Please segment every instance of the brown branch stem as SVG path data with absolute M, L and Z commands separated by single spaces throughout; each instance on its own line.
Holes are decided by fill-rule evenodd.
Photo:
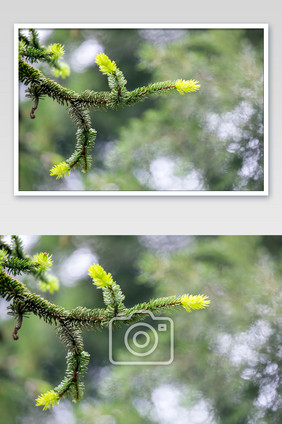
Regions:
M 23 316 L 20 312 L 18 315 L 18 321 L 14 329 L 12 336 L 15 341 L 19 339 L 19 338 L 18 334 L 17 334 L 21 327 L 22 326 Z
M 39 102 L 39 97 L 36 96 L 35 99 L 35 101 L 30 113 L 30 117 L 31 119 L 35 119 L 36 115 L 35 117 L 34 111 L 37 109 Z

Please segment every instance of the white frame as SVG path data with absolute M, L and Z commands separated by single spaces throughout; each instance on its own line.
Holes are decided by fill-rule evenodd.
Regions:
M 268 113 L 268 78 L 269 72 L 268 65 L 269 61 L 268 42 L 268 24 L 43 24 L 26 23 L 22 24 L 14 24 L 14 124 L 14 196 L 92 196 L 123 197 L 141 196 L 145 197 L 156 196 L 172 197 L 176 196 L 183 197 L 202 196 L 200 197 L 213 196 L 268 196 L 269 192 L 269 169 L 268 165 L 269 161 L 268 136 L 269 135 L 268 122 L 269 118 Z M 113 191 L 67 190 L 33 191 L 20 191 L 18 187 L 19 175 L 19 145 L 18 133 L 19 129 L 18 120 L 19 100 L 18 77 L 18 30 L 21 28 L 34 28 L 36 29 L 63 28 L 114 29 L 176 29 L 224 29 L 238 29 L 242 28 L 249 29 L 264 29 L 264 191 L 219 191 L 197 190 L 170 190 L 164 191 L 160 190 L 140 191 Z

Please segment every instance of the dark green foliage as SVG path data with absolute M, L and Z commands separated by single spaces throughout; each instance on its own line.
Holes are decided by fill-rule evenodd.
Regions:
M 3 259 L 2 257 L 1 264 L 2 268 L 13 275 L 17 275 L 23 273 L 30 273 L 38 279 L 45 282 L 48 282 L 48 279 L 44 269 L 41 268 L 40 264 L 35 262 L 33 258 L 25 255 L 23 248 L 22 240 L 18 236 L 14 235 L 10 237 L 12 241 L 11 247 L 6 243 L 2 241 L 2 236 L 0 236 L 0 249 L 2 249 Z
M 55 389 L 55 392 L 61 397 L 66 395 L 70 397 L 76 401 L 80 400 L 83 394 L 84 384 L 79 380 L 86 373 L 90 355 L 86 352 L 83 351 L 78 354 L 72 352 L 68 352 L 66 359 L 67 367 L 64 379 L 62 381 Z
M 55 388 L 55 392 L 61 397 L 65 395 L 70 395 L 76 402 L 82 397 L 83 391 L 83 384 L 80 380 L 87 370 L 90 355 L 87 352 L 83 351 L 83 343 L 81 331 L 73 322 L 64 321 L 60 318 L 60 324 L 57 329 L 57 334 L 62 343 L 66 346 L 68 353 L 66 357 L 66 361 L 67 367 L 64 378 L 60 384 Z

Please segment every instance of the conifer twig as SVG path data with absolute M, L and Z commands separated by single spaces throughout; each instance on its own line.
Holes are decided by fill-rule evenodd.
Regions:
M 24 36 L 19 30 L 19 80 L 27 87 L 27 96 L 35 100 L 30 113 L 31 120 L 35 118 L 34 112 L 38 106 L 39 98 L 46 96 L 69 108 L 70 116 L 77 128 L 75 149 L 71 156 L 64 161 L 53 166 L 50 171 L 50 175 L 59 179 L 69 175 L 72 169 L 79 168 L 85 172 L 90 168 L 92 159 L 89 153 L 94 147 L 94 142 L 96 138 L 96 130 L 92 129 L 90 117 L 90 110 L 115 109 L 119 107 L 132 105 L 145 100 L 147 96 L 165 94 L 176 90 L 181 94 L 198 91 L 200 86 L 197 80 L 181 80 L 152 83 L 145 87 L 139 87 L 132 91 L 128 91 L 126 87 L 127 82 L 122 72 L 117 66 L 115 62 L 110 60 L 103 52 L 96 56 L 96 62 L 101 72 L 108 77 L 109 92 L 97 92 L 89 90 L 79 93 L 68 89 L 47 77 L 32 64 L 38 62 L 48 62 L 56 76 L 66 77 L 70 73 L 70 69 L 61 59 L 64 53 L 64 47 L 57 43 L 46 47 L 40 45 L 38 34 L 34 29 L 29 29 L 29 36 Z
M 20 239 L 14 235 L 12 239 L 13 246 L 11 247 L 0 239 L 0 296 L 11 302 L 10 313 L 18 318 L 12 334 L 13 340 L 18 340 L 18 332 L 22 325 L 24 314 L 33 314 L 42 319 L 48 324 L 57 326 L 57 335 L 67 349 L 65 377 L 58 386 L 37 398 L 37 405 L 47 409 L 58 404 L 61 398 L 65 396 L 70 396 L 76 401 L 82 398 L 83 390 L 83 384 L 81 380 L 86 371 L 89 360 L 89 354 L 83 350 L 82 328 L 90 330 L 96 327 L 110 327 L 112 323 L 117 324 L 128 324 L 144 319 L 144 310 L 157 313 L 166 311 L 176 307 L 182 306 L 188 311 L 206 308 L 210 302 L 206 296 L 199 295 L 195 296 L 191 295 L 173 296 L 151 300 L 127 309 L 124 304 L 124 295 L 120 287 L 113 279 L 112 275 L 108 273 L 98 264 L 94 264 L 89 267 L 89 275 L 97 288 L 102 290 L 105 308 L 101 309 L 89 309 L 79 306 L 69 311 L 58 305 L 53 304 L 39 295 L 31 292 L 26 285 L 7 273 L 7 269 L 15 275 L 23 273 L 27 274 L 32 273 L 39 282 L 39 287 L 44 291 L 48 286 L 51 293 L 55 283 L 48 285 L 51 281 L 47 271 L 52 264 L 52 256 L 45 252 L 37 254 L 32 258 L 27 256 L 24 251 Z M 122 321 L 116 321 L 115 317 L 121 317 Z M 45 282 L 40 280 L 44 274 Z

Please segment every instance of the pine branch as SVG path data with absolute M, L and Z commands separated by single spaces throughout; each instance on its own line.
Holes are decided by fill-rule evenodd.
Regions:
M 13 244 L 13 250 L 18 258 L 23 259 L 25 258 L 25 256 L 23 248 L 23 243 L 19 236 L 13 235 L 11 237 Z
M 98 92 L 86 90 L 80 94 L 66 88 L 54 81 L 44 76 L 42 72 L 31 65 L 36 62 L 47 62 L 51 67 L 55 75 L 65 77 L 69 72 L 67 65 L 60 62 L 60 58 L 64 53 L 64 47 L 57 43 L 46 47 L 40 45 L 37 32 L 31 28 L 28 38 L 19 33 L 19 80 L 28 87 L 27 94 L 34 102 L 30 114 L 31 119 L 35 118 L 35 111 L 38 107 L 40 98 L 47 96 L 61 105 L 69 108 L 70 116 L 77 127 L 75 150 L 71 156 L 63 162 L 52 167 L 50 174 L 58 179 L 69 175 L 72 169 L 77 168 L 87 172 L 91 164 L 91 157 L 88 153 L 93 149 L 97 131 L 91 128 L 90 110 L 113 109 L 134 104 L 144 100 L 151 95 L 166 94 L 176 90 L 181 93 L 197 91 L 200 87 L 197 81 L 193 80 L 186 81 L 182 80 L 161 82 L 150 84 L 146 87 L 141 87 L 131 91 L 126 90 L 127 82 L 123 74 L 114 61 L 112 61 L 103 53 L 96 56 L 96 61 L 101 72 L 107 76 L 110 92 Z
M 82 308 L 81 310 L 77 308 L 71 311 L 67 311 L 62 307 L 53 304 L 39 295 L 33 293 L 22 283 L 13 278 L 2 271 L 0 273 L 0 295 L 8 301 L 15 300 L 22 302 L 22 310 L 27 313 L 32 313 L 48 323 L 57 325 L 58 322 L 65 321 L 76 323 L 82 327 L 89 328 L 96 324 L 101 324 L 103 318 L 99 309 L 91 309 Z
M 10 246 L 6 243 L 1 242 L 0 245 L 1 250 L 0 251 L 0 264 L 2 268 L 13 275 L 17 275 L 23 273 L 28 273 L 33 275 L 38 282 L 38 284 L 43 291 L 47 290 L 51 292 L 59 289 L 59 282 L 54 276 L 46 272 L 48 268 L 53 264 L 50 256 L 43 252 L 32 257 L 25 254 L 23 248 L 23 244 L 21 240 L 18 236 L 11 236 L 12 246 Z
M 71 393 L 75 401 L 78 401 L 81 397 L 83 393 L 83 384 L 80 380 L 83 375 L 85 374 L 89 360 L 90 355 L 86 352 L 83 351 L 83 342 L 80 329 L 72 322 L 68 322 L 60 319 L 60 324 L 57 329 L 57 334 L 63 344 L 67 347 L 68 351 L 67 358 L 66 356 L 67 367 L 64 379 L 54 390 L 60 398 Z
M 57 335 L 68 351 L 66 358 L 66 371 L 62 382 L 52 390 L 42 395 L 37 398 L 37 405 L 42 405 L 44 410 L 58 404 L 61 398 L 68 396 L 72 397 L 75 401 L 81 399 L 83 392 L 83 384 L 81 380 L 86 371 L 89 360 L 89 354 L 83 350 L 82 328 L 90 330 L 96 328 L 110 327 L 112 322 L 117 325 L 128 324 L 144 319 L 144 312 L 154 312 L 158 313 L 182 306 L 188 311 L 195 309 L 203 309 L 209 305 L 209 301 L 206 296 L 199 295 L 195 296 L 189 295 L 165 297 L 138 304 L 131 308 L 127 309 L 124 304 L 125 297 L 120 287 L 113 279 L 112 275 L 108 273 L 98 264 L 93 264 L 89 269 L 89 275 L 97 288 L 102 290 L 105 307 L 104 309 L 88 309 L 84 307 L 77 307 L 69 311 L 58 305 L 53 304 L 39 295 L 31 292 L 24 283 L 20 282 L 12 276 L 7 274 L 7 269 L 12 274 L 24 273 L 28 275 L 33 273 L 38 278 L 52 263 L 52 256 L 45 253 L 40 253 L 31 258 L 24 253 L 22 241 L 16 236 L 12 237 L 12 248 L 0 239 L 0 244 L 2 248 L 0 256 L 0 296 L 10 302 L 9 313 L 17 319 L 12 335 L 14 341 L 19 339 L 18 333 L 23 323 L 24 317 L 29 314 L 33 314 L 48 323 L 57 327 Z M 115 321 L 117 317 L 122 319 Z

